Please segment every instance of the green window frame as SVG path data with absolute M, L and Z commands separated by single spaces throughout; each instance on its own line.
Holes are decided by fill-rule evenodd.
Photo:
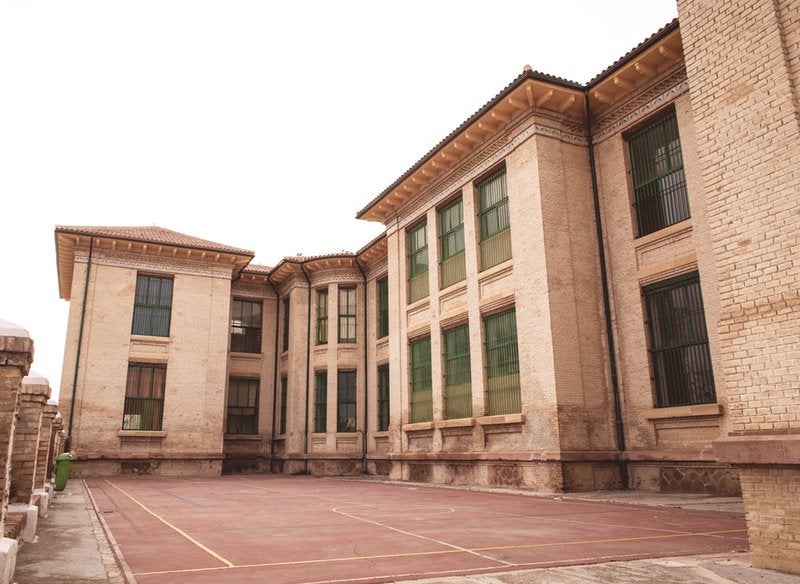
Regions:
M 429 336 L 409 343 L 410 385 L 411 423 L 432 421 L 432 382 L 431 359 L 431 340 Z
M 439 210 L 440 276 L 440 288 L 443 289 L 458 282 L 463 281 L 466 277 L 464 226 L 463 217 L 463 199 L 460 197 Z
M 162 431 L 166 370 L 166 366 L 149 364 L 130 363 L 128 367 L 123 413 L 122 430 L 150 431 Z
M 377 313 L 377 338 L 382 338 L 388 336 L 389 332 L 389 316 L 388 293 L 388 277 L 384 277 L 377 280 L 376 285 Z
M 484 325 L 486 385 L 487 415 L 497 415 L 515 413 L 521 413 L 521 407 L 518 344 L 517 336 L 516 315 L 515 308 L 505 312 L 485 317 L 483 321 Z
M 477 184 L 479 203 L 479 213 L 481 270 L 487 269 L 511 258 L 510 216 L 509 212 L 506 173 L 505 167 Z
M 677 118 L 674 110 L 660 117 L 627 138 L 633 188 L 635 213 L 637 219 L 638 235 L 643 236 L 689 218 L 690 212 Z
M 389 363 L 378 366 L 377 371 L 377 431 L 387 431 L 389 427 L 390 399 L 389 382 L 390 384 L 389 371 Z
M 230 378 L 229 382 L 226 423 L 226 434 L 241 434 L 252 435 L 258 433 L 258 408 L 259 380 L 250 378 Z
M 289 347 L 290 323 L 290 297 L 283 298 L 283 313 L 282 336 L 282 351 L 284 352 L 288 351 Z
M 317 289 L 316 300 L 316 344 L 319 345 L 327 344 L 328 340 L 328 287 Z
M 169 276 L 161 276 L 142 274 L 137 274 L 131 334 L 153 336 L 168 337 L 170 332 L 171 310 L 173 291 L 173 278 Z
M 262 328 L 262 303 L 257 301 L 238 300 L 234 298 L 231 309 L 231 329 L 230 348 L 231 352 L 254 353 L 261 353 Z
M 452 419 L 467 418 L 472 416 L 471 370 L 469 329 L 468 324 L 444 331 L 442 335 L 443 349 L 444 419 Z
M 413 303 L 429 295 L 428 273 L 429 265 L 427 235 L 427 223 L 423 222 L 408 230 L 407 235 L 408 289 L 408 304 Z
M 356 413 L 357 409 L 356 380 L 356 370 L 338 370 L 338 385 L 337 432 L 348 433 L 357 432 L 357 420 Z
M 288 378 L 284 375 L 281 379 L 280 408 L 279 429 L 279 434 L 283 435 L 286 433 L 288 389 Z
M 315 380 L 314 385 L 315 389 L 314 398 L 314 433 L 325 433 L 327 430 L 327 371 L 315 371 Z
M 357 300 L 355 287 L 339 287 L 339 313 L 338 318 L 339 324 L 338 341 L 341 343 L 355 343 L 357 339 Z
M 694 272 L 644 287 L 643 294 L 646 307 L 650 342 L 650 355 L 655 392 L 656 407 L 669 407 L 711 403 L 716 403 L 715 388 L 699 274 Z

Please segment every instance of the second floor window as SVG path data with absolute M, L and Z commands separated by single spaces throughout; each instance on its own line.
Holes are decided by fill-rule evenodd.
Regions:
M 407 232 L 408 247 L 408 303 L 412 303 L 428 296 L 429 292 L 428 275 L 428 255 L 427 232 L 427 224 L 423 222 Z
M 389 333 L 389 320 L 388 285 L 388 277 L 384 277 L 376 281 L 377 311 L 377 338 L 381 338 L 386 337 Z
M 288 351 L 289 347 L 290 315 L 290 298 L 288 297 L 283 300 L 283 318 L 282 341 L 282 351 Z
M 348 288 L 339 288 L 339 331 L 338 338 L 339 342 L 356 342 L 356 288 L 346 287 Z
M 320 345 L 328 343 L 328 288 L 322 288 L 317 290 L 316 321 L 316 344 Z
M 231 352 L 261 353 L 262 317 L 262 306 L 260 302 L 233 300 L 231 320 Z
M 168 337 L 170 332 L 170 323 L 173 288 L 173 278 L 139 274 L 137 276 L 132 327 L 131 334 Z
M 502 169 L 481 182 L 478 186 L 479 204 L 480 243 L 481 271 L 512 258 L 511 248 L 510 225 L 506 179 L 506 170 Z
M 689 218 L 690 214 L 684 169 L 676 115 L 674 111 L 660 118 L 627 138 L 634 195 L 634 202 L 638 226 L 638 235 L 643 236 Z
M 465 252 L 463 214 L 463 205 L 462 198 L 458 199 L 439 210 L 440 268 L 440 288 L 445 288 L 466 278 L 465 261 Z

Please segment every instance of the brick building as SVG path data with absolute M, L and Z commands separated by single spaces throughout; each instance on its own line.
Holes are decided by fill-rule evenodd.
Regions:
M 679 1 L 679 17 L 584 86 L 527 69 L 357 213 L 359 218 L 384 223 L 386 233 L 355 253 L 285 258 L 272 268 L 249 264 L 254 253 L 157 228 L 61 227 L 56 228 L 61 296 L 72 301 L 60 406 L 81 473 L 219 473 L 222 469 L 347 474 L 366 472 L 398 479 L 574 491 L 623 487 L 735 494 L 744 488 L 756 560 L 797 571 L 796 522 L 779 511 L 796 508 L 800 481 L 798 333 L 798 190 L 800 159 L 798 88 L 800 81 L 799 1 L 721 3 L 712 13 L 705 2 Z M 778 543 L 759 552 L 758 539 Z

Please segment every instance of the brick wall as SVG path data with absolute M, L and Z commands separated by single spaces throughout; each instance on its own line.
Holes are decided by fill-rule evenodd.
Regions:
M 11 470 L 10 503 L 30 504 L 34 488 L 38 488 L 36 473 L 39 448 L 41 436 L 41 428 L 42 412 L 45 404 L 50 395 L 50 386 L 46 379 L 33 375 L 23 378 L 18 398 L 18 409 L 17 420 L 14 436 Z

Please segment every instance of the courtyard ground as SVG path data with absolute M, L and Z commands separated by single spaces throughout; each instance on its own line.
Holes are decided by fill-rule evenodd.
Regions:
M 630 492 L 564 496 L 451 488 L 370 480 L 259 475 L 241 475 L 216 478 L 119 478 L 70 481 L 66 491 L 56 494 L 51 516 L 42 520 L 40 544 L 27 544 L 20 550 L 16 580 L 20 584 L 32 582 L 136 582 L 140 584 L 229 583 L 393 582 L 407 580 L 472 583 L 673 582 L 762 582 L 799 584 L 800 578 L 748 567 L 745 523 L 740 499 Z M 80 578 L 69 570 L 83 569 Z

